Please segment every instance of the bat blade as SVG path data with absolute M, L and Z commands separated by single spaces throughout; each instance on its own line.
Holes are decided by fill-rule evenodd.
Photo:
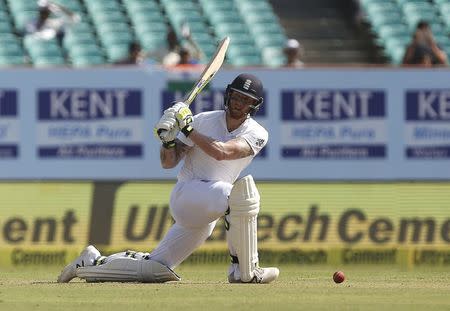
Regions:
M 212 79 L 223 64 L 228 46 L 230 42 L 230 37 L 226 37 L 221 40 L 213 56 L 201 74 L 198 81 L 196 82 L 194 86 L 184 99 L 183 102 L 188 105 L 189 105 L 194 101 L 196 97 L 203 89 Z M 166 130 L 159 129 L 156 134 L 164 141 L 164 137 L 166 134 Z
M 201 74 L 199 79 L 191 90 L 184 99 L 184 103 L 190 105 L 194 101 L 196 97 L 203 89 L 212 79 L 223 64 L 226 52 L 230 41 L 230 37 L 226 37 L 221 40 L 219 44 L 215 53 Z

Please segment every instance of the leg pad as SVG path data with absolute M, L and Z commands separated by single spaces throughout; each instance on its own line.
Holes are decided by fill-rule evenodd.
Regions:
M 89 282 L 131 282 L 154 283 L 163 283 L 169 281 L 180 281 L 181 279 L 176 273 L 167 267 L 155 261 L 146 259 L 138 259 L 126 257 L 122 258 L 118 258 L 97 266 L 81 267 L 77 269 L 77 276 Z
M 253 179 L 251 175 L 248 175 L 235 182 L 231 191 L 229 198 L 229 214 L 225 216 L 229 224 L 229 228 L 227 234 L 227 239 L 231 255 L 238 258 L 240 273 L 240 277 L 243 282 L 248 282 L 252 280 L 254 276 L 254 271 L 258 264 L 257 237 L 257 217 L 260 207 L 260 196 Z

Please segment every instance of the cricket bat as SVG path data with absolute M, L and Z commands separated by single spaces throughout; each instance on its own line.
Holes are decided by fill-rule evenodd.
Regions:
M 223 64 L 226 52 L 230 41 L 230 37 L 226 37 L 221 40 L 219 44 L 215 53 L 201 74 L 199 79 L 194 86 L 186 96 L 183 101 L 185 104 L 189 105 L 193 102 L 196 97 L 203 89 L 212 79 Z
M 223 64 L 225 56 L 230 40 L 228 36 L 221 40 L 213 56 L 201 74 L 198 80 L 188 94 L 184 98 L 183 102 L 189 106 L 195 99 L 196 97 L 203 89 L 212 79 Z M 160 129 L 156 134 L 163 138 L 165 130 Z

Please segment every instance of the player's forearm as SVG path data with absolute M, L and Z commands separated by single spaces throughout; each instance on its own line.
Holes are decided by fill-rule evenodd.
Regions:
M 160 158 L 161 166 L 165 169 L 169 169 L 174 167 L 178 165 L 178 164 L 184 157 L 190 148 L 186 145 L 181 142 L 177 139 L 176 141 L 175 139 L 175 145 L 176 146 L 167 148 L 163 146 L 161 146 L 160 151 Z
M 215 140 L 194 130 L 190 133 L 189 137 L 195 144 L 207 154 L 215 159 L 219 161 L 228 159 L 229 153 L 226 148 L 225 143 Z
M 178 164 L 175 149 L 176 148 L 172 148 L 168 149 L 162 146 L 161 145 L 160 152 L 160 158 L 161 166 L 165 169 L 169 169 L 174 167 Z

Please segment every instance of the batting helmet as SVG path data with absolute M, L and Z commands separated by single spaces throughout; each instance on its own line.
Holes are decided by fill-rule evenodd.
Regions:
M 228 109 L 231 91 L 235 91 L 247 96 L 251 97 L 257 101 L 256 105 L 250 106 L 251 109 L 249 113 L 250 115 L 254 115 L 258 111 L 260 107 L 263 102 L 263 88 L 262 83 L 256 76 L 249 74 L 243 74 L 238 75 L 226 89 L 224 101 L 225 109 Z

